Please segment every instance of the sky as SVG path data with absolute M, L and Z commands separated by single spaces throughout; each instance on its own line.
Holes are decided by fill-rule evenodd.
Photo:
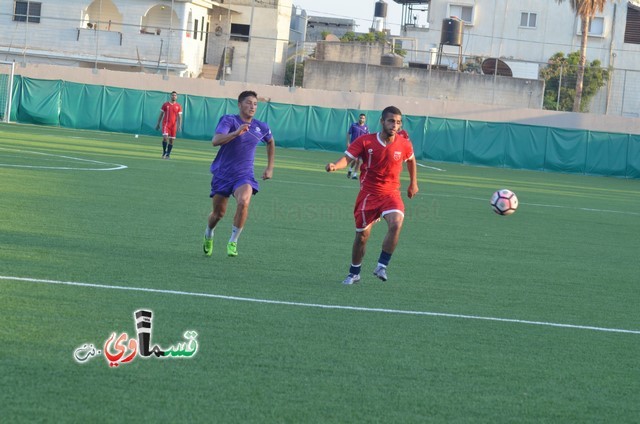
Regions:
M 376 0 L 293 0 L 294 5 L 306 10 L 308 15 L 315 16 L 326 16 L 340 18 L 354 19 L 357 25 L 356 32 L 366 32 L 371 27 L 374 15 Z M 387 22 L 386 27 L 390 30 L 392 34 L 399 34 L 402 15 L 402 6 L 392 0 L 384 0 L 387 4 Z

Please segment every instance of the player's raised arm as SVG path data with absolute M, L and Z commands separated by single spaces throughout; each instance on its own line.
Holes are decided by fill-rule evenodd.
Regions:
M 325 170 L 328 172 L 332 172 L 341 169 L 345 168 L 348 164 L 348 163 L 352 158 L 348 157 L 350 156 L 344 155 L 346 156 L 341 157 L 338 161 L 330 163 L 325 166 Z
M 246 123 L 239 126 L 237 130 L 233 132 L 225 134 L 221 133 L 216 133 L 212 140 L 212 145 L 215 147 L 223 145 L 229 142 L 235 138 L 249 130 L 249 125 L 250 124 Z

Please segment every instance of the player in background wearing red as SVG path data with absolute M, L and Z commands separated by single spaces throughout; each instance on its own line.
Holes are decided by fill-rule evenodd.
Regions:
M 182 109 L 181 105 L 177 103 L 177 92 L 173 91 L 170 96 L 170 101 L 163 103 L 156 127 L 156 130 L 162 128 L 163 141 L 162 142 L 163 152 L 162 159 L 170 159 L 170 155 L 172 150 L 177 131 L 181 129 L 182 119 Z
M 351 284 L 359 282 L 362 262 L 364 257 L 366 244 L 371 232 L 372 224 L 383 218 L 387 222 L 388 230 L 383 242 L 378 262 L 373 274 L 383 281 L 387 280 L 386 270 L 399 239 L 404 217 L 404 205 L 400 191 L 400 175 L 405 161 L 410 179 L 407 191 L 408 198 L 413 198 L 419 191 L 417 181 L 417 168 L 412 145 L 408 139 L 397 134 L 402 125 L 402 113 L 397 107 L 389 106 L 383 110 L 380 121 L 383 129 L 378 133 L 361 136 L 350 144 L 344 156 L 337 161 L 326 165 L 326 171 L 331 172 L 345 168 L 350 161 L 360 157 L 362 161 L 360 180 L 360 191 L 357 197 L 354 209 L 356 232 L 352 250 L 352 262 L 347 276 L 342 284 Z

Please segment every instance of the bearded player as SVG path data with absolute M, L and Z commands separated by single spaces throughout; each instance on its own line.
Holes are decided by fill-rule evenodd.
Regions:
M 382 281 L 387 281 L 387 267 L 398 242 L 404 218 L 404 205 L 400 191 L 400 175 L 405 161 L 410 179 L 407 191 L 408 198 L 413 198 L 418 192 L 416 161 L 411 143 L 408 139 L 397 134 L 402 125 L 402 113 L 397 107 L 389 106 L 383 110 L 380 121 L 382 128 L 380 132 L 361 136 L 348 146 L 344 156 L 337 161 L 326 165 L 326 171 L 331 172 L 345 168 L 350 161 L 359 158 L 362 162 L 360 178 L 360 191 L 357 197 L 354 209 L 356 232 L 352 250 L 352 262 L 348 274 L 343 283 L 349 285 L 360 281 L 360 273 L 366 245 L 371 232 L 372 225 L 382 218 L 387 222 L 388 230 L 383 242 L 378 262 L 373 274 Z

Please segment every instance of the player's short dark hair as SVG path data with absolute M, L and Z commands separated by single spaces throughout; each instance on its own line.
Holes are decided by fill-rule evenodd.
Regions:
M 402 113 L 397 107 L 393 106 L 388 106 L 383 110 L 381 115 L 383 120 L 385 119 L 387 114 L 398 115 L 402 116 Z
M 177 94 L 175 95 L 179 94 L 175 91 L 173 91 L 169 94 Z
M 257 100 L 257 93 L 254 91 L 252 91 L 248 90 L 250 91 L 245 91 L 241 92 L 238 98 L 238 102 L 240 103 L 245 99 L 248 97 L 255 97 Z
M 360 117 L 364 117 L 362 116 L 366 117 L 367 116 L 363 113 L 362 112 L 359 116 Z

